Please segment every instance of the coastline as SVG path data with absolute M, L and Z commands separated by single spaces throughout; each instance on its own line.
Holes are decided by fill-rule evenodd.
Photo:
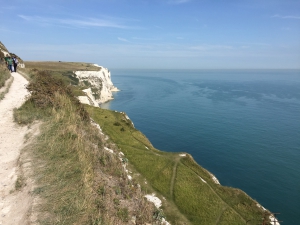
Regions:
M 182 165 L 188 166 L 190 170 L 197 174 L 200 183 L 196 184 L 203 188 L 209 187 L 208 191 L 214 190 L 211 194 L 215 195 L 217 201 L 221 201 L 221 205 L 227 204 L 223 197 L 216 197 L 221 194 L 217 192 L 225 188 L 230 192 L 236 192 L 240 195 L 245 196 L 250 202 L 256 202 L 244 192 L 237 189 L 227 188 L 220 185 L 216 177 L 212 174 L 206 170 L 197 163 L 195 161 L 191 155 L 184 153 L 175 153 L 176 157 L 179 160 L 175 164 L 176 167 L 172 168 L 173 174 L 172 176 L 168 175 L 166 178 L 171 180 L 172 187 L 170 187 L 171 196 L 173 196 L 175 186 L 172 185 L 177 185 L 181 183 L 176 181 L 175 180 L 177 171 L 180 171 Z M 141 137 L 145 137 L 147 139 L 144 135 L 136 130 L 133 125 L 131 127 L 132 122 L 126 114 L 121 112 L 113 111 L 115 112 L 110 112 L 114 115 L 113 118 L 113 122 L 117 117 L 121 116 L 121 120 L 117 123 L 115 122 L 112 124 L 115 126 L 109 125 L 114 129 L 114 132 L 109 134 L 109 138 L 114 141 L 116 135 L 122 139 L 123 135 L 128 132 L 131 134 L 135 132 L 134 139 L 142 143 L 142 151 L 147 151 L 147 155 L 148 154 L 153 152 L 155 157 L 162 156 L 167 153 L 154 148 L 150 142 L 148 143 L 140 140 Z M 169 193 L 164 193 L 164 191 L 159 189 L 154 182 L 148 182 L 159 192 L 160 199 L 164 199 L 164 195 L 168 198 Z M 129 157 L 128 158 L 131 163 L 135 157 L 130 153 L 131 149 L 125 149 L 125 157 Z M 236 217 L 238 214 L 235 208 L 237 206 L 230 206 L 228 210 L 230 210 Z M 126 123 L 124 131 L 114 124 L 122 124 Z M 136 179 L 136 174 L 131 174 L 129 179 Z M 102 123 L 101 128 L 108 129 Z M 153 161 L 158 165 L 161 164 L 156 160 Z M 185 195 L 186 193 L 182 191 L 178 192 L 179 193 Z M 88 102 L 84 104 L 95 105 L 95 103 L 91 104 Z M 146 173 L 147 180 L 151 180 Z M 112 97 L 111 99 L 107 99 L 107 101 L 114 99 Z M 90 115 L 95 115 L 98 113 L 93 113 Z M 162 200 L 163 204 L 167 201 Z M 105 119 L 104 123 L 109 119 Z M 181 207 L 179 203 L 177 207 Z M 256 206 L 260 209 L 261 209 L 257 204 Z M 110 132 L 104 132 L 107 134 Z M 188 199 L 185 196 L 184 199 Z M 196 192 L 194 193 L 197 197 Z M 122 148 L 123 150 L 124 146 L 120 148 Z M 199 201 L 197 203 L 199 206 Z M 135 163 L 132 164 L 136 165 Z M 200 218 L 200 212 L 199 215 Z
M 126 110 L 121 108 L 120 106 L 119 109 L 116 110 L 120 111 L 118 110 L 122 111 L 120 110 L 124 111 L 125 110 L 127 112 Z M 134 117 L 132 115 L 132 111 L 131 114 L 128 114 L 132 116 L 130 117 Z M 217 181 L 217 179 L 213 174 L 212 177 L 213 175 L 216 179 L 215 181 Z M 275 221 L 274 223 L 280 224 L 279 223 Z M 125 91 L 125 87 L 123 87 L 124 89 Z M 138 113 L 141 114 L 141 113 L 142 112 Z M 120 81 L 119 82 L 120 84 Z M 139 127 L 140 127 L 140 126 L 139 125 Z M 159 134 L 158 133 L 158 135 L 159 135 Z M 198 163 L 198 165 L 199 165 L 199 164 Z M 243 190 L 243 189 L 242 188 L 242 190 Z
M 75 78 L 79 80 L 79 85 L 83 86 L 87 86 L 88 88 L 81 90 L 87 95 L 83 96 L 78 96 L 78 98 L 82 103 L 86 104 L 90 104 L 97 107 L 101 104 L 111 100 L 113 99 L 113 92 L 121 91 L 116 87 L 114 86 L 111 80 L 111 75 L 109 70 L 108 69 L 98 65 L 99 64 L 92 64 L 95 66 L 100 69 L 97 71 L 74 71 L 75 77 Z
M 106 135 L 124 152 L 124 156 L 129 163 L 135 167 L 137 171 L 140 171 L 145 180 L 138 183 L 143 185 L 148 183 L 147 190 L 150 186 L 154 191 L 149 192 L 155 194 L 163 204 L 163 210 L 169 211 L 168 205 L 174 201 L 179 210 L 185 212 L 185 207 L 195 207 L 196 210 L 189 211 L 184 214 L 188 217 L 192 216 L 189 220 L 195 217 L 200 221 L 204 218 L 215 219 L 215 217 L 209 214 L 218 214 L 223 215 L 223 210 L 219 211 L 220 209 L 226 209 L 232 217 L 228 218 L 224 213 L 224 217 L 233 221 L 246 221 L 252 218 L 258 218 L 254 214 L 260 214 L 264 211 L 253 199 L 242 190 L 223 186 L 213 174 L 206 170 L 197 163 L 190 154 L 184 153 L 167 153 L 154 148 L 145 135 L 135 129 L 126 113 L 114 111 L 104 112 L 96 103 L 88 101 L 86 104 L 96 106 L 90 114 L 93 115 L 93 120 L 97 122 Z M 110 78 L 110 73 L 99 70 L 93 72 L 85 71 L 81 71 L 82 77 L 86 83 L 98 86 L 101 76 L 107 74 L 106 78 Z M 155 180 L 153 180 L 153 175 L 148 175 L 149 167 L 152 173 L 157 170 L 156 167 L 168 168 L 169 173 L 164 173 L 159 169 L 155 174 Z M 139 176 L 134 171 L 127 176 L 129 180 L 136 180 Z M 107 79 L 107 83 L 106 90 L 113 86 L 112 81 Z M 142 162 L 136 155 L 138 152 L 142 152 L 143 158 Z M 190 176 L 193 176 L 193 182 L 183 180 Z M 214 205 L 203 210 L 203 205 L 198 203 L 201 202 L 205 205 Z M 122 144 L 127 138 L 126 135 L 131 139 L 126 145 Z M 152 164 L 148 164 L 148 157 L 153 157 Z M 248 206 L 244 209 L 239 208 L 240 204 Z M 136 143 L 138 140 L 139 148 L 135 144 L 131 146 L 129 143 Z M 182 176 L 185 172 L 192 173 L 188 176 Z M 182 187 L 187 182 L 188 189 Z M 91 86 L 90 89 L 90 96 L 93 95 Z M 88 74 L 92 74 L 92 78 L 88 78 Z M 149 166 L 143 171 L 144 165 Z M 102 120 L 97 120 L 97 117 L 102 117 Z M 110 153 L 110 148 L 104 149 Z M 198 222 L 194 224 L 203 224 Z M 231 198 L 235 198 L 232 202 Z M 113 99 L 114 98 L 108 99 L 106 101 Z

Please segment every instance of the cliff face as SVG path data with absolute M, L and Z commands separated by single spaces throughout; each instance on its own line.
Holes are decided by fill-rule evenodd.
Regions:
M 95 66 L 99 67 L 99 71 L 76 71 L 74 72 L 75 76 L 79 79 L 79 85 L 81 86 L 88 87 L 88 88 L 83 90 L 86 94 L 86 96 L 79 96 L 79 100 L 83 103 L 85 104 L 89 104 L 95 106 L 99 106 L 99 104 L 103 103 L 112 99 L 113 99 L 112 91 L 118 91 L 118 89 L 112 84 L 110 71 L 106 68 L 99 66 L 95 64 Z
M 18 62 L 18 67 L 25 68 L 25 65 L 23 61 L 20 57 L 13 53 L 10 53 L 2 42 L 0 42 L 0 58 L 8 56 L 14 56 L 18 58 L 19 64 Z
M 4 56 L 9 55 L 9 53 L 7 49 L 1 41 L 0 44 L 0 49 Z

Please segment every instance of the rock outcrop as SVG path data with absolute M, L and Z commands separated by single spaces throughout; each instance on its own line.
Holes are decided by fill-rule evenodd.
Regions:
M 19 62 L 18 65 L 18 67 L 23 68 L 25 68 L 25 66 L 24 62 L 20 57 L 13 53 L 10 53 L 1 41 L 0 44 L 0 58 L 9 56 L 13 56 L 17 58 Z
M 106 68 L 99 66 L 96 64 L 93 65 L 99 67 L 99 71 L 75 71 L 74 73 L 76 77 L 79 81 L 79 86 L 89 87 L 87 88 L 82 91 L 86 93 L 86 96 L 80 96 L 78 97 L 79 99 L 82 103 L 91 105 L 95 106 L 99 106 L 100 104 L 113 99 L 113 97 L 112 92 L 117 91 L 119 91 L 113 84 L 111 80 L 111 76 L 110 71 Z

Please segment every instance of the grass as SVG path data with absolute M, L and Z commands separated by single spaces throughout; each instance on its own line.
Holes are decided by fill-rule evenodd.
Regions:
M 1 101 L 4 97 L 6 93 L 7 94 L 14 80 L 14 77 L 11 77 L 7 84 L 7 85 L 3 91 L 4 92 L 0 92 L 0 99 Z
M 40 135 L 37 140 L 26 149 L 34 161 L 34 177 L 37 186 L 32 194 L 38 195 L 42 200 L 39 206 L 39 224 L 120 224 L 134 216 L 139 223 L 154 222 L 152 215 L 155 209 L 143 198 L 143 194 L 135 182 L 128 180 L 123 168 L 122 163 L 116 154 L 112 154 L 104 150 L 104 146 L 119 151 L 112 143 L 106 142 L 103 136 L 95 126 L 91 125 L 88 114 L 65 84 L 45 72 L 39 72 L 34 76 L 28 88 L 32 94 L 25 104 L 14 112 L 15 121 L 20 124 L 29 124 L 38 119 L 43 122 Z M 20 186 L 21 182 L 17 182 L 16 188 Z M 117 208 L 115 202 L 120 203 Z
M 39 219 L 41 224 L 126 224 L 134 215 L 137 224 L 153 223 L 158 222 L 164 215 L 171 224 L 206 224 L 256 224 L 261 218 L 263 212 L 256 206 L 256 202 L 241 190 L 218 185 L 214 183 L 209 172 L 197 164 L 190 155 L 181 158 L 178 153 L 163 152 L 155 149 L 146 137 L 132 125 L 131 121 L 126 118 L 126 114 L 79 104 L 74 94 L 74 90 L 80 91 L 70 73 L 71 69 L 66 64 L 63 71 L 57 63 L 53 63 L 52 67 L 58 67 L 53 71 L 41 71 L 30 69 L 31 83 L 28 87 L 32 94 L 31 98 L 20 108 L 14 111 L 15 119 L 19 124 L 28 124 L 37 119 L 44 121 L 39 138 L 29 150 L 34 158 L 35 164 L 35 177 L 38 185 L 34 192 L 43 199 L 40 208 L 40 215 Z M 163 202 L 163 211 L 158 212 L 142 197 L 146 193 L 151 193 L 155 191 Z M 128 168 L 132 173 L 133 180 L 129 180 L 123 168 L 123 164 L 116 154 L 109 153 L 104 147 L 112 149 L 116 152 L 121 151 L 125 154 L 124 163 L 128 162 Z M 104 132 L 109 136 L 108 141 L 90 122 L 89 117 L 99 124 Z
M 6 93 L 8 93 L 10 87 L 12 83 L 14 78 L 12 77 L 10 73 L 6 67 L 6 65 L 0 61 L 0 90 L 1 88 L 4 89 L 0 91 L 0 99 L 1 101 L 4 97 Z M 6 81 L 7 83 L 6 87 L 5 88 Z M 7 80 L 11 79 L 10 80 L 10 81 Z
M 167 219 L 173 224 L 194 224 L 198 225 L 203 224 L 228 224 L 232 225 L 245 224 L 248 220 L 259 221 L 263 212 L 256 206 L 256 202 L 243 192 L 241 190 L 218 185 L 214 183 L 209 173 L 195 162 L 191 156 L 180 157 L 178 153 L 170 153 L 162 152 L 154 148 L 145 136 L 133 127 L 124 114 L 103 109 L 86 106 L 87 110 L 93 119 L 101 126 L 103 130 L 121 150 L 134 168 L 151 186 L 150 188 L 143 184 L 146 189 L 152 188 L 168 200 L 168 208 L 164 208 Z M 200 177 L 206 181 L 204 184 Z M 124 128 L 124 133 L 119 129 Z M 139 182 L 144 183 L 141 178 Z M 249 221 L 248 224 L 254 224 Z
M 62 62 L 56 61 L 58 62 L 48 61 L 25 61 L 26 68 L 29 70 L 35 69 L 40 70 L 62 71 L 83 71 L 81 70 L 88 71 L 99 71 L 99 67 L 94 66 L 93 64 L 80 62 Z
M 24 76 L 26 79 L 30 80 L 35 77 L 35 75 L 41 72 L 46 72 L 48 75 L 60 80 L 66 85 L 70 88 L 75 96 L 84 96 L 86 95 L 82 90 L 88 87 L 83 83 L 79 86 L 79 79 L 74 75 L 74 71 L 85 70 L 96 71 L 100 68 L 88 63 L 63 62 L 34 62 L 26 61 L 26 68 L 19 68 L 20 74 Z M 94 96 L 97 97 L 99 96 Z
M 2 62 L 0 60 L 0 88 L 3 87 L 4 87 L 6 80 L 8 80 L 11 76 L 11 75 L 7 68 L 6 69 L 6 65 Z
M 15 190 L 19 190 L 25 185 L 24 178 L 23 176 L 18 176 L 18 177 L 15 183 Z

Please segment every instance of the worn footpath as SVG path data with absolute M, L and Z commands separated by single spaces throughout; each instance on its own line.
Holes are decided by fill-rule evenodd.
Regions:
M 14 80 L 8 92 L 0 103 L 0 225 L 18 225 L 29 224 L 28 219 L 28 214 L 31 208 L 32 200 L 29 189 L 24 187 L 22 190 L 15 190 L 16 181 L 20 173 L 20 169 L 18 162 L 20 156 L 20 152 L 24 145 L 24 135 L 28 132 L 29 128 L 25 126 L 20 126 L 13 121 L 13 109 L 21 106 L 25 100 L 26 96 L 28 93 L 26 89 L 27 80 L 17 73 L 12 73 Z

